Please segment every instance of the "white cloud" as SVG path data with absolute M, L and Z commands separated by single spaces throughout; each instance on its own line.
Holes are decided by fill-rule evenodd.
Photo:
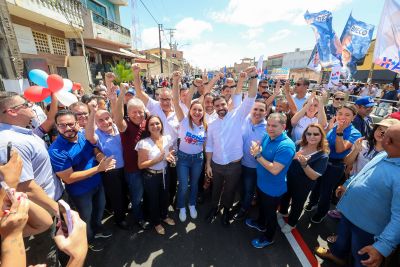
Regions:
M 352 1 L 353 0 L 336 0 L 332 1 L 310 0 L 289 0 L 269 1 L 249 0 L 245 1 L 241 0 L 230 0 L 229 4 L 224 10 L 211 12 L 211 16 L 215 21 L 224 23 L 244 25 L 251 27 L 259 27 L 267 23 L 273 22 L 286 21 L 294 22 L 295 24 L 299 24 L 299 16 L 302 16 L 306 10 L 313 12 L 324 10 L 324 9 L 332 11 L 336 10 Z
M 247 48 L 252 51 L 254 51 L 265 52 L 265 51 L 267 48 L 266 44 L 264 42 L 260 42 L 255 40 L 250 41 L 247 45 Z
M 159 46 L 159 39 L 158 28 L 156 27 L 153 27 L 144 29 L 143 30 L 141 34 L 141 41 L 142 49 L 147 49 L 154 48 Z M 162 45 L 163 47 L 167 47 L 166 43 L 165 45 L 165 40 L 163 40 L 163 36 L 161 36 L 162 38 Z
M 175 25 L 176 30 L 176 34 L 175 38 L 179 41 L 184 41 L 200 39 L 201 35 L 206 31 L 212 31 L 213 29 L 211 24 L 205 21 L 199 20 L 194 19 L 190 17 L 183 19 Z
M 245 39 L 249 40 L 254 39 L 260 35 L 263 31 L 263 29 L 261 28 L 249 28 L 246 32 L 242 33 L 242 38 Z
M 270 43 L 271 43 L 284 39 L 290 35 L 291 33 L 291 31 L 287 29 L 283 29 L 281 30 L 280 30 L 275 33 L 270 38 L 269 37 L 267 41 Z

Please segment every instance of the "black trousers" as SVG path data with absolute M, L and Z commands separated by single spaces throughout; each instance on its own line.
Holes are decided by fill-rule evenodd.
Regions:
M 310 192 L 313 188 L 316 181 L 312 180 L 305 176 L 299 176 L 295 177 L 288 175 L 287 178 L 287 191 L 282 197 L 280 205 L 280 213 L 287 214 L 290 202 L 291 200 L 291 210 L 288 219 L 288 224 L 293 227 L 295 227 L 300 217 L 303 210 L 304 205 Z
M 169 183 L 169 195 L 168 204 L 173 206 L 175 209 L 174 203 L 174 199 L 176 195 L 177 189 L 177 174 L 176 167 L 171 167 L 169 164 L 167 168 L 167 172 Z
M 242 170 L 240 161 L 231 163 L 224 165 L 217 164 L 212 161 L 211 165 L 213 173 L 212 201 L 213 207 L 218 207 L 219 201 L 221 198 L 221 204 L 225 207 L 229 209 L 232 205 L 235 197 L 236 189 L 241 177 L 241 170 Z
M 169 202 L 168 204 L 168 199 L 169 182 L 168 175 L 158 174 L 153 174 L 146 171 L 143 172 L 144 188 L 144 193 L 146 197 L 149 217 L 151 223 L 155 226 L 160 224 L 162 220 L 166 219 L 167 217 Z
M 128 187 L 124 175 L 124 168 L 117 168 L 119 169 L 114 169 L 107 172 L 102 173 L 103 184 L 107 200 L 109 202 L 111 208 L 114 213 L 114 219 L 117 224 L 125 220 L 128 205 L 127 190 Z
M 276 197 L 267 195 L 258 188 L 257 189 L 259 200 L 259 211 L 258 224 L 261 226 L 266 226 L 266 231 L 264 235 L 267 241 L 272 242 L 278 225 L 276 212 L 278 207 L 280 203 L 281 196 Z

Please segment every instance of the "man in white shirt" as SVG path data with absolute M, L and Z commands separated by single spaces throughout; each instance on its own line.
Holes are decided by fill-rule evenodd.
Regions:
M 297 109 L 297 110 L 301 110 L 303 106 L 303 105 L 308 98 L 310 94 L 307 93 L 307 89 L 308 89 L 310 83 L 308 79 L 304 78 L 300 78 L 296 83 L 295 91 L 296 93 L 293 97 L 293 99 L 296 105 Z
M 213 122 L 209 124 L 207 135 L 206 154 L 206 174 L 213 180 L 212 197 L 213 208 L 209 211 L 206 221 L 210 222 L 214 219 L 218 212 L 219 201 L 221 197 L 221 203 L 224 209 L 222 220 L 222 224 L 226 226 L 229 225 L 229 210 L 232 205 L 236 188 L 241 176 L 241 165 L 240 161 L 243 156 L 243 142 L 241 134 L 240 126 L 250 111 L 255 101 L 257 86 L 257 78 L 256 70 L 255 66 L 245 69 L 249 79 L 249 88 L 248 97 L 236 108 L 228 112 L 228 105 L 224 97 L 216 97 L 213 101 L 214 108 L 218 116 Z M 234 97 L 241 97 L 241 92 L 236 91 Z

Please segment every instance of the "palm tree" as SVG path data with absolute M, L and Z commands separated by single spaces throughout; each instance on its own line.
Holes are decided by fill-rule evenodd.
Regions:
M 122 82 L 129 82 L 134 80 L 133 75 L 131 68 L 131 64 L 125 61 L 126 60 L 120 60 L 115 66 L 111 66 L 111 70 L 115 75 L 116 76 L 114 81 L 118 84 L 119 84 Z

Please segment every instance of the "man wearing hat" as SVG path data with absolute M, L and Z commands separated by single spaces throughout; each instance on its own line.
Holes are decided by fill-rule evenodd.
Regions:
M 366 96 L 364 97 L 358 98 L 355 102 L 355 104 L 357 108 L 357 114 L 352 123 L 355 128 L 360 132 L 363 137 L 365 137 L 369 136 L 369 135 L 372 130 L 373 119 L 369 116 L 371 113 L 375 104 L 375 103 L 372 97 Z

